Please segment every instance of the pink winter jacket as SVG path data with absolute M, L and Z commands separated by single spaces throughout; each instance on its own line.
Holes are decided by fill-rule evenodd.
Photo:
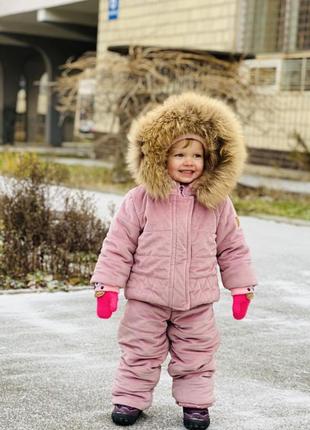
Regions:
M 153 199 L 143 186 L 136 187 L 127 194 L 117 214 L 114 218 L 109 231 L 104 241 L 91 281 L 124 288 L 125 297 L 171 308 L 175 310 L 186 310 L 203 304 L 216 302 L 219 298 L 219 292 L 217 272 L 217 265 L 219 265 L 223 286 L 229 290 L 256 285 L 256 278 L 251 265 L 250 255 L 231 200 L 227 197 L 214 209 L 203 206 L 197 199 L 191 186 L 185 187 L 176 184 L 167 199 Z

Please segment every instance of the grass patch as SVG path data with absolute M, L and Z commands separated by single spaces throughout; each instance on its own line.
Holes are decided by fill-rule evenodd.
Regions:
M 118 183 L 113 180 L 113 173 L 111 169 L 104 167 L 92 166 L 94 167 L 75 165 L 66 166 L 69 174 L 65 184 L 70 187 L 75 187 L 83 189 L 93 190 L 107 192 L 125 193 L 127 191 L 131 188 L 135 186 L 133 181 L 122 183 Z
M 233 202 L 239 215 L 265 215 L 310 221 L 310 195 L 303 195 L 295 193 L 291 193 L 284 191 L 267 189 L 264 187 L 255 188 L 238 185 L 232 196 Z
M 77 153 L 78 149 L 74 150 L 69 148 L 61 151 L 61 147 L 59 152 L 55 151 L 50 151 L 42 150 L 44 151 L 37 150 L 32 148 L 31 151 L 26 150 L 28 149 L 22 150 L 16 150 L 9 148 L 11 149 L 4 149 L 1 153 L 1 157 L 3 153 L 4 155 L 10 154 L 14 157 L 27 153 L 35 154 L 38 158 L 42 159 L 49 158 L 53 159 L 58 157 L 61 158 L 69 159 L 71 158 L 85 160 L 89 160 L 89 155 L 78 152 Z
M 255 188 L 238 185 L 232 196 L 237 211 L 239 215 L 265 215 L 310 221 L 310 195 L 303 195 L 277 190 L 271 190 L 263 187 Z M 54 160 L 47 163 L 53 166 L 58 173 L 61 184 L 69 187 L 106 192 L 124 193 L 136 185 L 131 181 L 123 183 L 118 183 L 113 180 L 113 174 L 112 170 L 106 167 L 74 165 L 62 165 Z M 0 154 L 0 174 L 14 176 L 14 172 L 16 168 L 17 161 L 21 154 L 10 152 Z
M 76 188 L 106 192 L 124 193 L 126 192 L 135 185 L 133 181 L 118 183 L 113 180 L 113 174 L 112 170 L 106 167 L 95 166 L 71 165 L 65 165 L 57 162 L 54 156 L 52 161 L 43 160 L 42 163 L 48 164 L 53 170 L 58 172 L 58 177 L 61 184 L 72 188 Z M 33 156 L 33 154 L 27 153 L 25 154 L 21 153 L 7 152 L 5 153 L 0 153 L 0 174 L 11 176 L 15 176 L 16 169 L 20 159 L 26 156 Z M 38 154 L 35 154 L 35 158 L 40 158 Z

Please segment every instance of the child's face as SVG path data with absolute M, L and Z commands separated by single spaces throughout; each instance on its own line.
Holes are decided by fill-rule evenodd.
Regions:
M 204 166 L 204 150 L 202 144 L 194 140 L 185 140 L 176 143 L 171 148 L 169 152 L 167 167 L 169 176 L 174 180 L 180 183 L 189 184 L 199 177 L 200 177 L 203 172 Z

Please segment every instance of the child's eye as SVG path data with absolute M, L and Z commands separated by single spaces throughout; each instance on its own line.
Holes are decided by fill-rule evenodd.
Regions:
M 197 158 L 202 158 L 202 155 L 200 154 L 195 154 L 194 157 Z
M 176 152 L 175 157 L 183 157 L 183 154 L 181 153 L 177 153 Z

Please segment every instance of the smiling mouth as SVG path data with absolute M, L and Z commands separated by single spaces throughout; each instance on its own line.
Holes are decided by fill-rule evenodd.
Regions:
M 185 174 L 191 174 L 195 172 L 192 170 L 179 170 L 180 173 Z

